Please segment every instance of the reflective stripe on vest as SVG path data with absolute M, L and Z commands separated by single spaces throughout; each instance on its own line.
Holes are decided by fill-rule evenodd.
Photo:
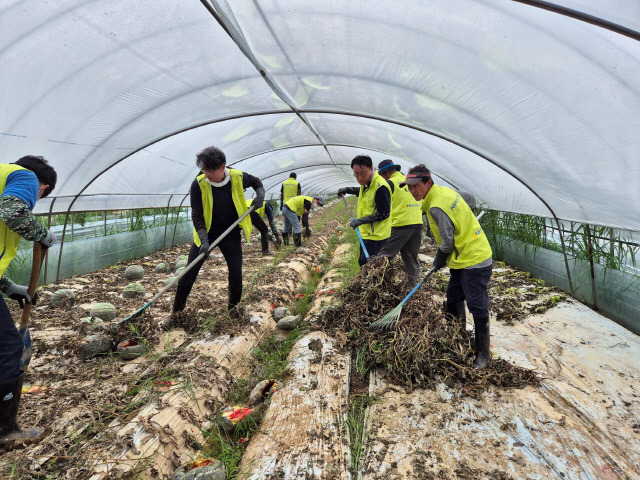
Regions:
M 246 202 L 243 186 L 243 174 L 241 171 L 229 168 L 228 170 L 231 177 L 231 183 L 232 199 L 239 217 L 246 212 L 248 208 Z M 206 182 L 206 178 L 204 174 L 200 174 L 197 178 L 201 191 L 205 224 L 207 231 L 210 231 L 212 223 L 213 203 L 212 186 Z M 248 243 L 249 242 L 252 229 L 252 225 L 249 214 L 239 223 L 244 232 Z M 200 240 L 194 227 L 193 235 L 195 244 L 200 247 Z
M 305 196 L 300 195 L 293 198 L 286 202 L 286 204 L 289 208 L 291 210 L 297 214 L 295 215 L 302 216 L 305 212 L 304 204 L 305 200 L 310 201 L 308 202 L 313 202 L 313 197 Z
M 299 182 L 295 179 L 289 178 L 283 182 L 283 203 L 285 203 L 289 200 L 297 196 L 298 196 L 298 190 Z
M 386 180 L 375 170 L 369 188 L 365 190 L 361 184 L 358 200 L 357 214 L 358 218 L 376 213 L 375 197 L 376 193 L 379 188 L 386 188 L 391 194 L 390 188 Z M 361 235 L 363 239 L 372 240 L 382 240 L 386 239 L 390 236 L 392 220 L 390 216 L 381 221 L 362 225 L 358 227 Z
M 422 217 L 421 202 L 414 199 L 406 186 L 402 187 L 398 186 L 407 178 L 401 173 L 397 171 L 392 174 L 388 181 L 394 183 L 394 190 L 391 194 L 391 207 L 392 227 L 396 227 L 410 225 L 423 224 Z
M 13 259 L 16 255 L 21 236 L 10 229 L 7 226 L 1 219 L 0 222 L 0 276 L 4 273 Z M 8 176 L 15 171 L 20 170 L 26 170 L 22 167 L 14 164 L 0 164 L 0 196 L 4 191 Z
M 428 220 L 436 242 L 440 245 L 442 241 L 438 227 L 430 213 L 430 209 L 436 207 L 441 209 L 452 220 L 455 229 L 454 236 L 455 250 L 447 257 L 447 264 L 450 268 L 459 269 L 470 267 L 489 259 L 492 255 L 491 247 L 481 226 L 470 208 L 459 193 L 447 187 L 433 184 L 423 201 L 422 208 L 427 214 Z

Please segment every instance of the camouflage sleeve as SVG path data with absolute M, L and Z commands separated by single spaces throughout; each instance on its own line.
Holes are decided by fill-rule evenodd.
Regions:
M 46 236 L 47 230 L 44 226 L 33 214 L 25 201 L 16 196 L 9 195 L 0 198 L 0 219 L 6 224 L 8 228 L 29 241 L 40 241 Z

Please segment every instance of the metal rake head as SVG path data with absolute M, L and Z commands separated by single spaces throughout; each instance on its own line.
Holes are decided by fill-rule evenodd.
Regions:
M 393 327 L 399 320 L 403 304 L 399 305 L 379 319 L 375 321 L 369 325 L 369 331 L 379 330 Z

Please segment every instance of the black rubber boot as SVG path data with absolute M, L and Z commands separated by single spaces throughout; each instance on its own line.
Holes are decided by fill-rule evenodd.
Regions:
M 455 303 L 443 302 L 443 309 L 445 314 L 455 321 L 461 330 L 466 330 L 466 318 L 465 301 Z
M 285 247 L 289 245 L 289 233 L 283 233 L 282 235 Z
M 269 241 L 268 236 L 262 236 L 261 238 L 262 256 L 266 256 L 273 255 L 273 254 L 269 252 Z
M 37 440 L 44 432 L 44 428 L 40 427 L 21 429 L 17 423 L 17 414 L 21 396 L 24 377 L 24 371 L 20 376 L 13 379 L 0 382 L 0 445 L 17 442 L 23 443 Z
M 473 368 L 484 368 L 490 360 L 490 328 L 489 315 L 483 316 L 474 316 L 476 349 L 476 358 L 473 363 Z
M 294 233 L 293 235 L 295 247 L 302 247 L 301 233 Z

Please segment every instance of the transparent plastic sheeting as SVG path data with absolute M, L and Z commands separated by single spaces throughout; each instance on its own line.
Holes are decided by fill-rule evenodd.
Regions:
M 266 0 L 203 1 L 199 2 L 101 0 L 69 1 L 23 0 L 3 3 L 0 13 L 0 66 L 3 75 L 0 143 L 3 161 L 10 162 L 26 154 L 44 155 L 56 167 L 60 180 L 51 200 L 39 202 L 37 211 L 116 209 L 180 205 L 196 173 L 195 153 L 212 144 L 224 149 L 229 164 L 262 178 L 268 194 L 278 195 L 280 183 L 295 169 L 305 194 L 334 192 L 341 186 L 356 185 L 348 164 L 359 153 L 371 154 L 375 164 L 389 157 L 406 168 L 424 162 L 440 180 L 473 194 L 493 209 L 540 215 L 640 231 L 640 86 L 640 1 L 582 0 L 549 2 L 493 0 L 410 0 L 400 3 L 389 0 L 301 2 Z M 606 28 L 606 21 L 628 31 Z
M 590 262 L 569 257 L 569 266 L 576 299 L 592 306 L 597 305 L 599 311 L 604 313 L 621 325 L 633 332 L 640 335 L 640 282 L 637 276 L 627 272 L 611 269 L 606 269 L 602 265 L 594 264 L 595 290 L 595 300 L 593 295 L 594 287 L 591 277 Z M 530 273 L 539 278 L 568 292 L 570 291 L 564 260 L 562 253 L 546 249 L 534 247 L 516 240 L 509 240 L 504 243 L 504 252 L 510 264 Z

